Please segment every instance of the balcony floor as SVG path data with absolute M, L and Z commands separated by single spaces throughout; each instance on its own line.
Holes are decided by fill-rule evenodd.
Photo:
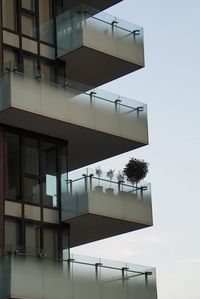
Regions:
M 131 61 L 126 61 L 117 57 L 90 48 L 85 46 L 83 46 L 66 54 L 58 58 L 65 60 L 67 67 L 66 73 L 69 79 L 76 81 L 81 82 L 89 86 L 95 87 L 99 86 L 135 71 L 143 67 L 145 65 L 140 65 Z
M 91 214 L 86 214 L 75 218 L 69 219 L 66 222 L 70 224 L 70 247 L 73 247 L 110 237 L 140 229 L 150 226 L 146 224 L 136 222 L 126 221 L 121 219 L 113 218 Z
M 70 170 L 76 169 L 87 165 L 134 149 L 146 145 L 140 142 L 130 140 L 126 139 L 99 131 L 86 128 L 46 117 L 41 117 L 41 115 L 14 108 L 10 108 L 0 112 L 0 122 L 4 124 L 20 128 L 25 129 L 46 135 L 66 140 L 68 140 L 69 171 Z

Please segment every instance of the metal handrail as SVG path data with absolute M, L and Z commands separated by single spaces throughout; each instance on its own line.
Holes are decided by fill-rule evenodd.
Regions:
M 56 86 L 63 86 L 61 85 L 63 84 L 48 80 L 42 76 L 42 72 L 40 75 L 40 77 L 32 76 L 27 74 L 22 71 L 20 71 L 18 67 L 21 65 L 16 65 L 12 68 L 6 67 L 6 72 L 4 72 L 1 74 L 2 76 L 7 73 L 11 72 L 19 74 L 29 78 L 33 78 L 37 80 L 45 81 Z M 135 111 L 140 112 L 144 110 L 144 107 L 142 106 L 134 107 L 121 103 L 121 100 L 117 99 L 117 94 L 116 96 L 116 100 L 114 101 L 104 98 L 100 96 L 96 95 L 96 92 L 94 92 L 93 97 L 97 99 L 112 103 L 113 104 L 114 104 L 116 108 L 116 105 L 130 109 L 133 111 Z M 83 94 L 84 94 L 90 97 L 90 93 L 85 92 L 78 88 L 67 85 L 67 86 L 64 85 L 65 89 L 67 87 L 73 89 L 75 89 Z M 64 77 L 63 79 L 65 79 Z M 69 81 L 70 83 L 70 80 Z M 91 98 L 90 99 L 91 101 Z
M 58 258 L 48 258 L 45 253 L 40 255 L 41 254 L 35 255 L 28 254 L 25 252 L 21 252 L 18 250 L 13 250 L 15 251 L 10 250 L 6 250 L 3 255 L 15 255 L 31 257 L 36 257 L 40 257 L 53 260 L 60 262 L 65 262 L 84 265 L 90 266 L 103 268 L 113 270 L 121 271 L 125 271 L 131 273 L 133 273 L 139 275 L 143 275 L 148 276 L 152 275 L 152 272 L 150 271 L 141 271 L 131 270 L 130 268 L 126 267 L 119 268 L 119 267 L 106 266 L 100 262 L 96 263 L 91 263 L 78 261 L 73 258 L 66 259 Z

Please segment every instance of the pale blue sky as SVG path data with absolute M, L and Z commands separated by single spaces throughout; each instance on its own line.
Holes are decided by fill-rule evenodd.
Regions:
M 145 48 L 146 68 L 103 86 L 104 89 L 147 103 L 148 109 L 150 145 L 132 152 L 99 163 L 103 169 L 113 168 L 121 170 L 130 157 L 143 158 L 150 163 L 150 172 L 147 178 L 152 184 L 152 194 L 154 217 L 154 227 L 75 248 L 72 251 L 77 253 L 127 261 L 134 263 L 155 266 L 157 269 L 158 299 L 200 299 L 200 293 L 200 193 L 200 177 L 199 173 L 200 161 L 200 67 L 200 0 L 185 1 L 175 0 L 164 1 L 160 0 L 124 0 L 123 2 L 109 9 L 109 13 L 144 27 L 145 39 Z

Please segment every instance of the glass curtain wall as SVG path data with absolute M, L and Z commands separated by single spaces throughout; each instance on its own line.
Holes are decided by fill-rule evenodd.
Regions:
M 16 0 L 2 0 L 2 9 L 3 23 L 3 27 L 5 27 L 11 30 L 16 31 L 17 31 L 17 11 Z

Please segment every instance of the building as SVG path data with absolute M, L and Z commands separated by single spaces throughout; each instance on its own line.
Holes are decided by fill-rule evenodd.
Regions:
M 70 248 L 79 245 L 150 226 L 152 225 L 152 213 L 150 184 L 143 185 L 137 189 L 115 178 L 98 177 L 94 170 L 78 170 L 82 167 L 139 147 L 148 144 L 147 113 L 145 104 L 106 92 L 95 88 L 105 83 L 144 67 L 143 32 L 141 27 L 129 23 L 107 14 L 103 10 L 121 1 L 119 0 L 1 0 L 1 24 L 0 63 L 1 67 L 0 88 L 0 242 L 1 253 L 0 274 L 0 298 L 26 299 L 119 298 L 156 299 L 155 269 L 126 263 L 70 255 Z

